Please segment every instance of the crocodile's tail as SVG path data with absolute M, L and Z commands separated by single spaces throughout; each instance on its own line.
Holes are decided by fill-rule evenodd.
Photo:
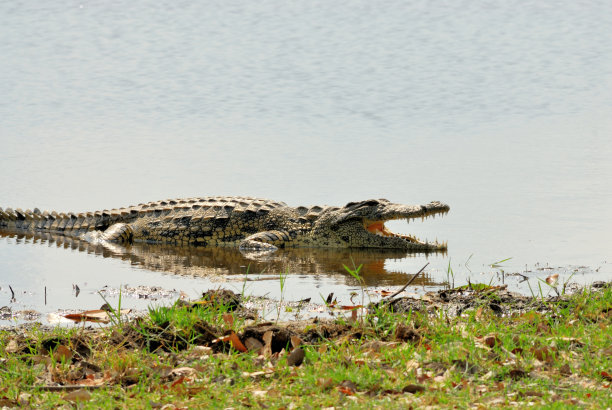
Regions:
M 94 230 L 105 230 L 110 226 L 119 222 L 127 223 L 134 219 L 137 214 L 137 210 L 125 208 L 109 211 L 100 211 L 74 214 L 74 213 L 41 212 L 38 208 L 24 211 L 18 208 L 14 210 L 10 208 L 4 209 L 0 208 L 0 229 L 12 230 L 30 232 L 46 232 L 57 233 L 74 236 Z

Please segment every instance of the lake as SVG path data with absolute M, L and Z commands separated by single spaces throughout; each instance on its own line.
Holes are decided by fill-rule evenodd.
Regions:
M 363 264 L 369 287 L 399 286 L 426 263 L 430 262 L 414 293 L 465 282 L 507 283 L 511 289 L 529 294 L 551 273 L 580 284 L 612 279 L 612 46 L 612 3 L 605 1 L 574 1 L 332 2 L 320 1 L 198 2 L 176 1 L 85 2 L 61 1 L 17 1 L 0 3 L 0 173 L 1 207 L 81 212 L 121 207 L 160 199 L 217 195 L 257 196 L 285 202 L 291 206 L 336 205 L 372 198 L 386 198 L 396 203 L 419 204 L 439 199 L 452 207 L 447 217 L 412 224 L 394 221 L 391 230 L 449 242 L 444 254 L 415 255 L 362 252 L 281 252 L 267 260 L 252 261 L 235 252 L 139 247 L 124 255 L 88 250 L 87 246 L 42 238 L 0 235 L 0 305 L 50 312 L 62 308 L 95 308 L 104 303 L 96 292 L 104 286 L 145 285 L 181 290 L 193 297 L 211 287 L 226 287 L 279 298 L 278 280 L 243 281 L 245 273 L 267 276 L 289 271 L 285 299 L 297 300 L 334 292 L 345 301 L 358 286 L 341 265 Z M 152 301 L 133 298 L 123 302 L 140 309 Z M 78 285 L 82 292 L 77 298 L 72 285 Z

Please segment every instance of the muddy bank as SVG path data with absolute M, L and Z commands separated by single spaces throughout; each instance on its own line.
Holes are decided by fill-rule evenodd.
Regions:
M 427 293 L 420 298 L 402 297 L 382 300 L 369 306 L 370 311 L 383 308 L 396 313 L 421 312 L 435 313 L 442 311 L 449 316 L 458 316 L 471 309 L 488 309 L 500 316 L 505 316 L 523 313 L 528 311 L 545 312 L 552 312 L 556 309 L 565 307 L 571 294 L 557 294 L 553 296 L 526 296 L 513 292 L 508 291 L 506 285 L 498 286 L 490 286 L 479 284 L 474 284 L 452 289 L 441 290 Z M 589 289 L 602 290 L 612 286 L 612 282 L 594 282 Z M 572 293 L 580 292 L 583 288 L 573 287 Z

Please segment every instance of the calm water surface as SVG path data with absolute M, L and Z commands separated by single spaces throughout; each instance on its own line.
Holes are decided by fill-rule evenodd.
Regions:
M 239 254 L 186 253 L 176 249 L 136 248 L 121 257 L 48 240 L 0 236 L 0 305 L 49 311 L 60 308 L 91 308 L 102 303 L 95 291 L 105 285 L 156 285 L 183 290 L 193 296 L 211 286 L 243 287 L 238 277 L 250 263 L 261 272 L 291 271 L 286 298 L 300 299 L 334 291 L 346 299 L 355 286 L 339 264 L 364 263 L 369 286 L 401 285 L 426 262 L 431 262 L 417 292 L 446 284 L 449 261 L 458 285 L 470 281 L 505 281 L 515 290 L 530 292 L 520 277 L 500 277 L 500 270 L 526 273 L 532 285 L 552 272 L 581 283 L 612 278 L 612 66 L 612 3 L 605 1 L 519 1 L 387 2 L 265 1 L 253 2 L 146 2 L 17 1 L 0 3 L 0 174 L 1 206 L 79 211 L 120 207 L 164 198 L 215 195 L 251 195 L 285 201 L 290 205 L 339 204 L 380 196 L 402 204 L 440 200 L 452 206 L 448 217 L 413 224 L 393 223 L 392 230 L 449 241 L 448 253 L 433 255 L 288 253 L 263 261 L 244 261 Z M 279 297 L 278 281 L 249 281 L 249 292 Z M 489 264 L 511 257 L 500 269 Z M 83 290 L 77 299 L 72 291 L 73 283 Z M 11 303 L 9 285 L 15 290 L 17 302 Z M 133 300 L 134 308 L 150 302 Z

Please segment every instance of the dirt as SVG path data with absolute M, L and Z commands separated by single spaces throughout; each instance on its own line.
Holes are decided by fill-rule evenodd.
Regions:
M 523 313 L 527 311 L 550 312 L 555 308 L 561 308 L 565 305 L 569 295 L 558 295 L 550 297 L 528 297 L 507 290 L 506 286 L 467 285 L 460 288 L 441 290 L 434 292 L 428 292 L 419 299 L 408 297 L 401 297 L 390 300 L 384 299 L 369 306 L 369 311 L 373 312 L 377 309 L 388 309 L 396 313 L 406 313 L 410 311 L 425 312 L 432 314 L 442 311 L 449 316 L 459 316 L 471 309 L 488 309 L 500 316 L 506 316 Z M 591 287 L 595 290 L 612 286 L 612 282 L 594 282 Z

